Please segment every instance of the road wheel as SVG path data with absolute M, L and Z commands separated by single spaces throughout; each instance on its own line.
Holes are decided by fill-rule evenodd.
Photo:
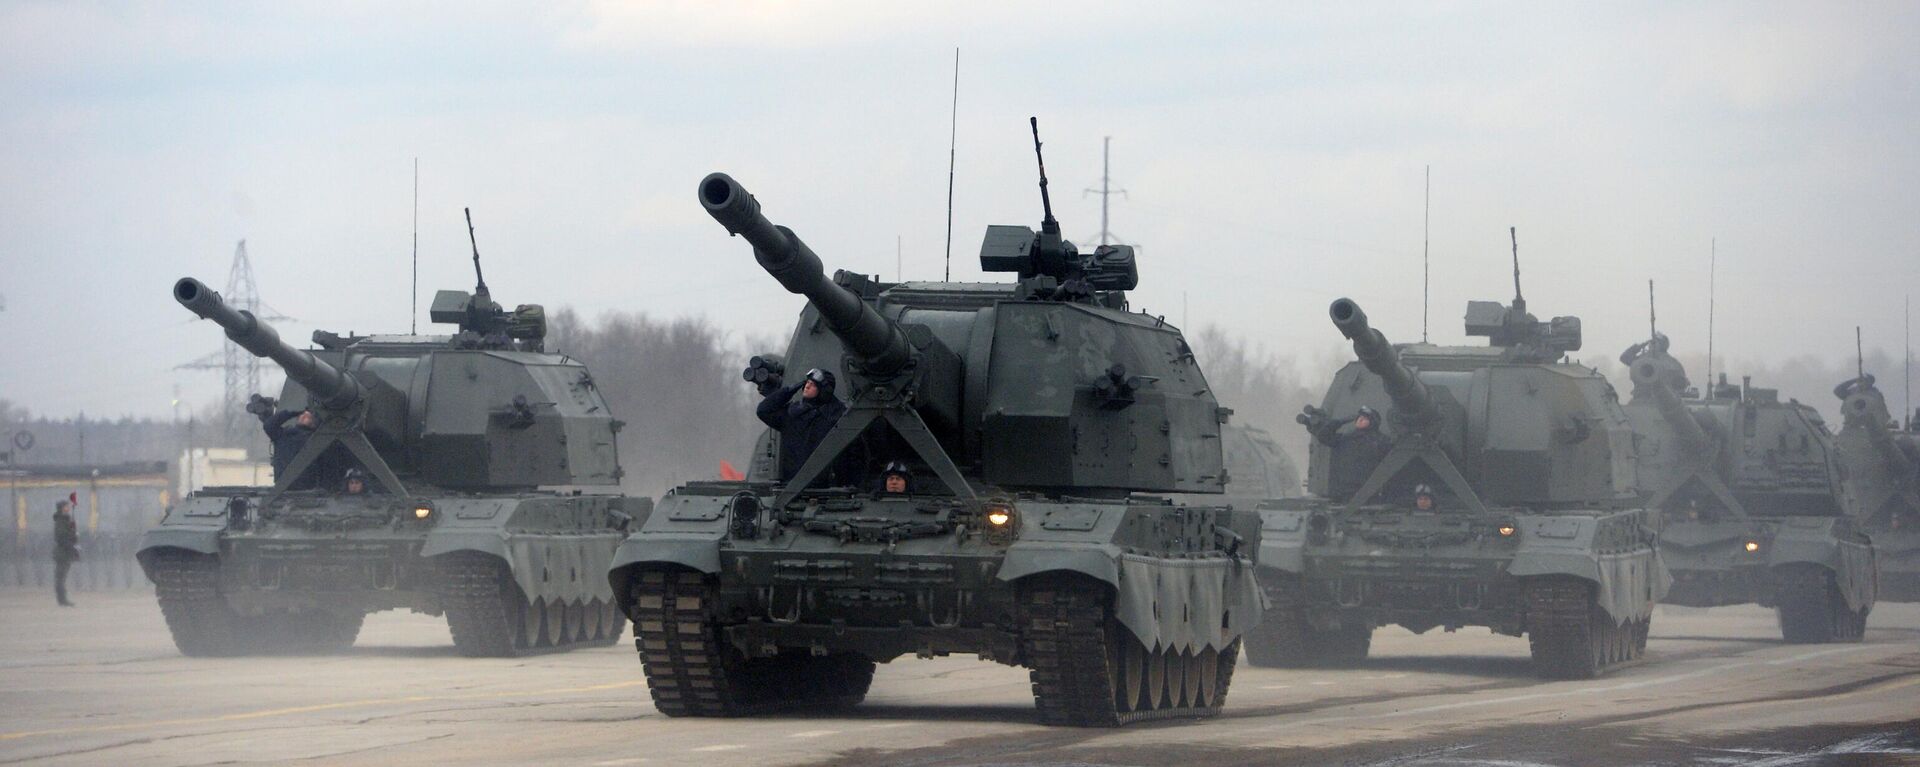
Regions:
M 588 641 L 594 638 L 591 627 L 586 624 L 586 607 L 583 601 L 576 600 L 565 604 L 566 620 L 567 643 L 576 643 Z
M 1113 726 L 1142 719 L 1206 716 L 1217 714 L 1232 672 L 1232 663 L 1216 663 L 1212 686 L 1219 692 L 1212 701 L 1201 702 L 1198 695 L 1188 695 L 1190 659 L 1179 651 L 1163 647 L 1148 651 L 1118 619 L 1111 608 L 1111 593 L 1105 585 L 1079 576 L 1043 576 L 1023 582 L 1019 597 L 1019 618 L 1022 652 L 1042 722 L 1050 724 L 1081 726 Z M 1236 642 L 1227 649 L 1238 653 Z
M 605 611 L 603 602 L 596 598 L 584 605 L 582 614 L 583 640 L 598 642 L 606 638 Z

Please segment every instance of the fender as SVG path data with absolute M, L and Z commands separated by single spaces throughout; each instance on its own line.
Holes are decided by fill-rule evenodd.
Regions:
M 135 555 L 144 570 L 150 573 L 149 560 L 154 553 L 161 549 L 173 548 L 209 555 L 217 555 L 220 550 L 221 529 L 155 528 L 146 532 Z
M 630 606 L 629 585 L 634 567 L 644 565 L 675 565 L 708 574 L 720 572 L 719 543 L 725 531 L 686 533 L 650 533 L 643 531 L 627 538 L 616 551 L 607 570 L 607 578 L 615 602 L 626 612 Z

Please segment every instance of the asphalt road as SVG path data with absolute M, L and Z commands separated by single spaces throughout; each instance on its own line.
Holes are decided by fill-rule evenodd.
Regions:
M 1412 765 L 1836 765 L 1920 764 L 1920 605 L 1880 604 L 1862 644 L 1801 646 L 1782 644 L 1771 612 L 1751 606 L 1705 610 L 1663 608 L 1654 621 L 1647 662 L 1589 682 L 1541 682 L 1530 675 L 1524 642 L 1475 630 L 1419 636 L 1388 628 L 1376 635 L 1374 656 L 1357 669 L 1272 672 L 1240 665 L 1223 717 L 1105 731 L 1061 729 L 1035 725 L 1025 671 L 964 657 L 882 665 L 867 703 L 846 715 L 798 714 L 743 720 L 668 720 L 651 707 L 631 644 L 512 660 L 471 660 L 454 653 L 443 621 L 400 612 L 373 615 L 350 654 L 190 660 L 176 654 L 150 595 L 85 593 L 80 608 L 58 609 L 47 594 L 0 591 L 0 763 L 177 765 L 302 762 L 323 764 L 850 765 L 1254 765 L 1287 764 Z

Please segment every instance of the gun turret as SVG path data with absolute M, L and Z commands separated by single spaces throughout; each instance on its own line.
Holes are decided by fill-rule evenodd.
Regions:
M 753 247 L 757 262 L 789 292 L 805 296 L 858 364 L 860 373 L 873 378 L 884 378 L 904 370 L 913 359 L 912 347 L 899 327 L 872 309 L 857 295 L 825 278 L 820 258 L 788 228 L 774 224 L 761 214 L 757 200 L 733 179 L 724 173 L 712 173 L 699 183 L 699 198 L 706 211 L 732 234 L 744 237 Z
M 1434 414 L 1432 398 L 1426 386 L 1400 361 L 1398 353 L 1380 332 L 1370 327 L 1364 311 L 1352 299 L 1340 298 L 1331 303 L 1329 311 L 1333 323 L 1352 344 L 1358 358 L 1368 370 L 1381 378 L 1386 392 L 1392 401 L 1398 416 L 1411 422 L 1426 420 Z
M 200 317 L 212 320 L 223 327 L 228 338 L 247 351 L 257 356 L 270 359 L 282 367 L 289 379 L 305 387 L 316 404 L 335 410 L 350 407 L 362 399 L 365 393 L 355 379 L 311 354 L 285 344 L 274 330 L 247 311 L 235 309 L 225 303 L 219 294 L 194 278 L 180 278 L 172 289 L 175 300 Z
M 1842 413 L 1846 426 L 1864 431 L 1872 447 L 1896 477 L 1913 477 L 1916 473 L 1915 466 L 1895 440 L 1893 430 L 1896 426 L 1888 411 L 1883 395 L 1876 389 L 1873 375 L 1864 374 L 1836 386 L 1834 394 L 1843 400 Z
M 1680 364 L 1662 351 L 1665 339 L 1661 337 L 1657 345 L 1650 347 L 1633 347 L 1621 359 L 1629 364 L 1635 395 L 1645 394 L 1651 398 L 1657 411 L 1690 450 L 1701 453 L 1713 446 L 1713 438 L 1694 417 L 1680 397 L 1679 392 L 1686 387 L 1685 373 Z M 1635 354 L 1635 349 L 1652 349 L 1641 354 Z

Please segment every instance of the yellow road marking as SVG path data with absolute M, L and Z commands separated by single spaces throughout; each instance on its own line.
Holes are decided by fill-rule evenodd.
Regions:
M 40 736 L 109 732 L 250 720 L 324 711 L 385 705 L 441 701 L 482 700 L 584 693 L 628 688 L 645 685 L 644 679 L 592 686 L 539 690 L 428 696 L 408 696 L 350 701 L 271 709 L 204 717 L 171 719 L 119 724 L 86 726 L 6 733 L 0 733 L 0 741 Z

